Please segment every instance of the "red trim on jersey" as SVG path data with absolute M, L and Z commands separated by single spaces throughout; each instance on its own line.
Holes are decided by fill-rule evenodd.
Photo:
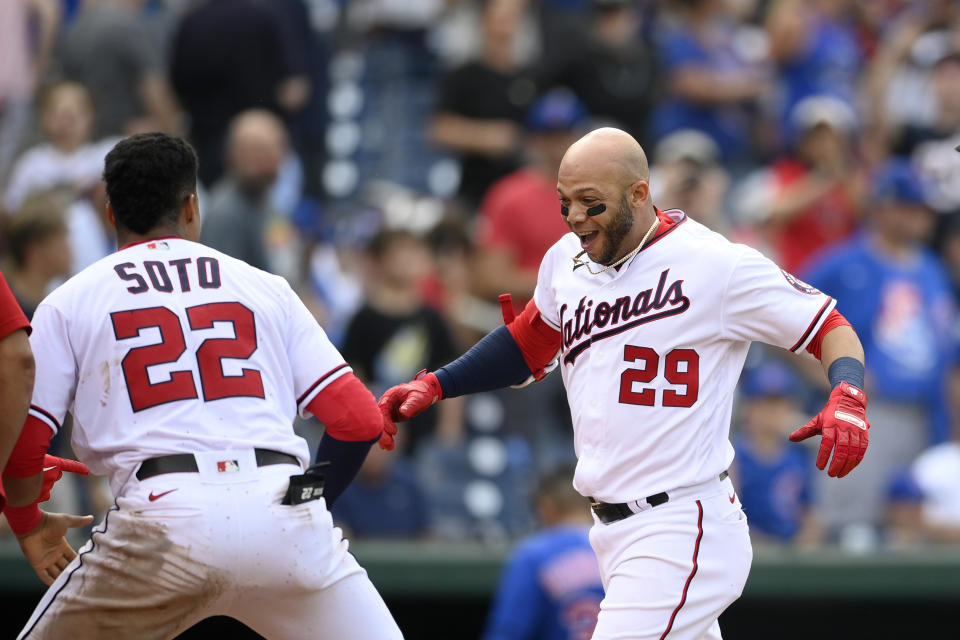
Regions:
M 145 239 L 128 243 L 117 249 L 117 251 L 121 251 L 134 246 L 151 242 L 173 239 L 185 239 L 180 236 L 170 235 L 166 236 Z
M 507 325 L 508 330 L 520 349 L 525 362 L 536 379 L 540 379 L 546 366 L 555 358 L 562 345 L 562 334 L 544 321 L 532 298 L 518 317 Z
M 698 557 L 699 549 L 703 534 L 702 519 L 703 521 L 703 509 L 700 500 L 696 500 L 696 504 L 698 508 L 698 523 L 697 521 L 698 533 L 693 554 L 693 567 L 684 585 L 680 601 L 673 611 L 666 628 L 658 640 L 663 640 L 671 630 L 677 614 L 685 603 L 689 586 L 698 569 Z
M 823 340 L 828 333 L 834 329 L 841 326 L 851 326 L 847 319 L 834 308 L 827 317 L 821 327 L 811 340 L 806 349 L 810 353 L 819 360 L 821 359 L 821 349 Z
M 3 475 L 15 478 L 28 478 L 43 472 L 44 455 L 46 454 L 53 433 L 50 427 L 40 419 L 29 414 L 4 470 Z
M 808 337 L 820 320 L 826 310 L 829 306 L 833 299 L 829 295 L 827 299 L 813 319 L 804 333 L 794 346 L 790 348 L 790 352 L 796 352 L 806 341 Z
M 335 373 L 349 366 L 346 362 L 332 369 L 323 375 L 312 384 L 297 400 L 298 407 L 308 395 L 319 385 Z
M 663 211 L 655 207 L 656 214 L 660 221 L 660 225 L 657 230 L 654 236 L 640 251 L 644 251 L 665 236 L 677 228 L 689 218 L 685 213 L 682 219 L 678 221 L 669 216 Z
M 325 425 L 326 433 L 339 440 L 354 442 L 361 441 L 368 442 L 378 437 L 383 431 L 383 418 L 373 394 L 351 373 L 347 373 L 331 383 L 321 391 L 308 404 L 307 409 Z

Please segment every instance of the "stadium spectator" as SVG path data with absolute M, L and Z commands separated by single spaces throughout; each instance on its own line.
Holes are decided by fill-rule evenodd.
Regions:
M 864 344 L 867 367 L 866 391 L 871 400 L 871 427 L 876 436 L 862 467 L 843 484 L 832 484 L 820 494 L 826 525 L 835 530 L 849 524 L 879 526 L 884 492 L 890 473 L 912 461 L 924 448 L 947 439 L 950 427 L 945 392 L 945 377 L 956 349 L 954 333 L 955 305 L 949 280 L 941 261 L 924 246 L 933 226 L 933 215 L 925 203 L 924 187 L 907 162 L 894 159 L 879 169 L 872 183 L 866 232 L 824 253 L 805 278 L 809 283 L 839 300 L 838 309 L 849 320 Z
M 799 382 L 788 366 L 776 360 L 769 359 L 763 363 L 745 371 L 740 390 L 744 398 L 742 409 L 743 421 L 733 442 L 736 452 L 735 467 L 731 474 L 749 521 L 751 538 L 756 543 L 811 545 L 817 541 L 818 525 L 812 510 L 812 465 L 806 450 L 789 443 L 786 436 L 802 422 L 798 400 L 801 393 Z
M 776 0 L 770 4 L 765 21 L 769 45 L 769 55 L 776 66 L 779 89 L 778 119 L 784 128 L 788 127 L 790 115 L 799 102 L 812 95 L 829 95 L 843 100 L 851 107 L 857 104 L 858 77 L 866 59 L 852 17 L 855 2 L 851 0 Z
M 724 18 L 726 9 L 722 3 L 711 0 L 674 0 L 666 6 L 672 9 L 662 18 L 663 22 L 657 30 L 659 63 L 665 79 L 664 90 L 653 115 L 652 130 L 655 140 L 679 129 L 697 129 L 710 135 L 719 146 L 724 161 L 740 164 L 749 161 L 752 121 L 757 121 L 758 103 L 770 86 L 768 70 L 748 59 L 734 44 L 734 28 Z
M 301 281 L 300 262 L 294 247 L 295 241 L 289 220 L 272 206 L 271 191 L 281 173 L 289 148 L 288 136 L 283 121 L 267 110 L 251 110 L 239 114 L 231 121 L 226 145 L 227 173 L 211 188 L 202 234 L 202 242 L 261 269 L 285 276 L 295 288 Z
M 828 96 L 811 96 L 798 103 L 791 114 L 790 125 L 795 137 L 791 152 L 773 164 L 767 173 L 766 198 L 761 200 L 764 214 L 760 221 L 762 234 L 783 268 L 792 273 L 798 273 L 816 252 L 849 236 L 857 226 L 860 216 L 860 206 L 866 186 L 866 175 L 856 156 L 854 113 L 841 100 Z
M 406 456 L 374 447 L 364 461 L 355 479 L 339 498 L 331 511 L 336 524 L 344 528 L 344 535 L 351 538 L 391 538 L 410 539 L 425 536 L 430 530 L 430 506 L 412 463 Z M 397 446 L 402 449 L 405 434 L 398 433 Z
M 604 592 L 596 557 L 589 543 L 588 532 L 593 522 L 587 503 L 572 487 L 573 469 L 561 468 L 543 476 L 536 491 L 536 505 L 542 530 L 519 542 L 503 571 L 500 584 L 488 617 L 484 640 L 587 640 L 593 633 Z
M 4 184 L 13 161 L 19 151 L 30 129 L 33 94 L 38 83 L 44 76 L 50 60 L 60 20 L 58 0 L 7 0 L 0 3 L 0 189 Z
M 72 256 L 63 202 L 54 192 L 33 194 L 9 222 L 6 239 L 9 247 L 12 268 L 6 273 L 10 287 L 28 319 L 32 318 L 35 309 L 51 290 L 71 274 Z
M 68 81 L 55 84 L 48 88 L 40 98 L 40 124 L 45 141 L 30 148 L 17 160 L 4 193 L 3 206 L 8 213 L 14 213 L 32 192 L 56 188 L 64 190 L 69 201 L 81 197 L 99 182 L 105 155 L 115 140 L 92 142 L 91 138 L 94 115 L 92 96 L 83 85 Z
M 570 88 L 585 105 L 592 118 L 626 130 L 643 145 L 647 146 L 647 127 L 649 118 L 659 94 L 658 68 L 652 45 L 641 34 L 641 7 L 632 0 L 590 0 L 589 12 L 579 19 L 590 26 L 586 34 L 577 38 L 565 40 L 552 57 L 544 57 L 544 68 L 539 84 L 546 87 L 563 86 Z
M 94 129 L 95 138 L 124 135 L 135 131 L 156 130 L 177 133 L 181 130 L 181 115 L 166 78 L 165 65 L 153 44 L 153 39 L 145 22 L 142 10 L 145 0 L 86 0 L 79 14 L 66 31 L 58 58 L 66 77 L 89 87 L 96 99 L 97 108 Z
M 720 163 L 719 149 L 713 139 L 702 132 L 690 129 L 677 131 L 662 138 L 654 150 L 650 184 L 652 196 L 664 209 L 680 209 L 693 219 L 726 236 L 731 232 L 726 204 L 731 175 Z
M 280 16 L 280 12 L 254 0 L 210 0 L 195 4 L 184 14 L 175 32 L 171 53 L 170 71 L 172 84 L 180 101 L 190 116 L 190 137 L 200 157 L 200 181 L 208 187 L 214 184 L 224 172 L 224 143 L 227 137 L 227 128 L 234 116 L 248 109 L 263 108 L 282 114 L 296 113 L 309 97 L 310 85 L 288 44 L 300 40 L 288 30 L 289 25 Z
M 478 294 L 490 300 L 496 300 L 499 294 L 508 293 L 513 294 L 515 304 L 522 308 L 533 295 L 540 263 L 547 249 L 569 230 L 559 212 L 559 202 L 556 190 L 556 175 L 565 150 L 581 135 L 580 128 L 586 121 L 587 113 L 582 103 L 568 90 L 554 90 L 537 100 L 529 110 L 526 120 L 528 165 L 500 179 L 491 186 L 483 200 L 477 222 L 476 252 L 474 286 Z
M 457 348 L 447 325 L 438 312 L 423 303 L 418 288 L 431 269 L 431 259 L 428 247 L 423 239 L 407 231 L 399 230 L 382 230 L 371 239 L 367 248 L 366 300 L 349 322 L 341 352 L 358 377 L 375 393 L 379 393 L 424 369 L 431 369 L 455 356 Z M 457 445 L 463 438 L 463 400 L 448 409 L 442 405 L 410 422 L 403 452 L 411 454 L 417 449 L 422 438 L 435 432 L 435 439 L 445 446 Z
M 527 109 L 535 97 L 536 88 L 530 72 L 522 68 L 515 52 L 515 42 L 525 10 L 525 2 L 514 0 L 484 0 L 481 19 L 482 41 L 479 57 L 447 72 L 442 79 L 435 114 L 429 126 L 429 135 L 434 142 L 458 155 L 461 162 L 461 176 L 458 194 L 468 214 L 473 215 L 487 190 L 493 182 L 518 168 L 521 162 L 522 125 Z

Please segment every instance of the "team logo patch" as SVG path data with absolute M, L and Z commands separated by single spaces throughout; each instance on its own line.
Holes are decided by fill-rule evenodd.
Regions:
M 149 242 L 146 246 L 149 249 L 155 250 L 160 249 L 165 250 L 169 250 L 169 246 L 167 242 L 162 240 L 160 241 Z
M 819 295 L 821 292 L 814 287 L 800 280 L 781 268 L 781 271 L 788 283 L 793 287 L 799 291 L 811 295 Z
M 228 460 L 224 461 L 217 461 L 217 471 L 220 473 L 227 473 L 238 472 L 239 470 L 238 462 L 235 460 Z

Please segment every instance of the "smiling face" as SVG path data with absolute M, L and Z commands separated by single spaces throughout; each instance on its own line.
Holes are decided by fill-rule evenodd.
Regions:
M 653 207 L 649 197 L 648 172 L 645 156 L 636 141 L 624 132 L 613 129 L 600 129 L 589 134 L 570 147 L 560 166 L 557 188 L 562 211 L 566 211 L 566 222 L 570 229 L 579 236 L 581 245 L 591 260 L 599 264 L 609 265 L 628 253 L 638 245 L 653 219 Z M 604 209 L 600 214 L 589 215 L 598 209 Z

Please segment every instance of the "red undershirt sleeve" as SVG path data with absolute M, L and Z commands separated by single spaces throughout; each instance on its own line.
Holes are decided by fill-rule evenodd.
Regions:
M 336 379 L 315 396 L 307 406 L 307 410 L 315 416 L 325 425 L 326 432 L 341 441 L 369 441 L 376 438 L 382 433 L 383 419 L 373 395 L 353 373 L 347 373 Z
M 547 324 L 542 318 L 534 300 L 530 300 L 519 316 L 507 324 L 507 328 L 519 347 L 525 361 L 535 378 L 540 379 L 546 366 L 556 357 L 561 347 L 561 333 Z
M 838 327 L 843 326 L 851 326 L 847 319 L 834 308 L 827 317 L 818 331 L 813 337 L 806 348 L 806 350 L 819 360 L 821 359 L 821 351 L 823 339 L 829 332 Z

